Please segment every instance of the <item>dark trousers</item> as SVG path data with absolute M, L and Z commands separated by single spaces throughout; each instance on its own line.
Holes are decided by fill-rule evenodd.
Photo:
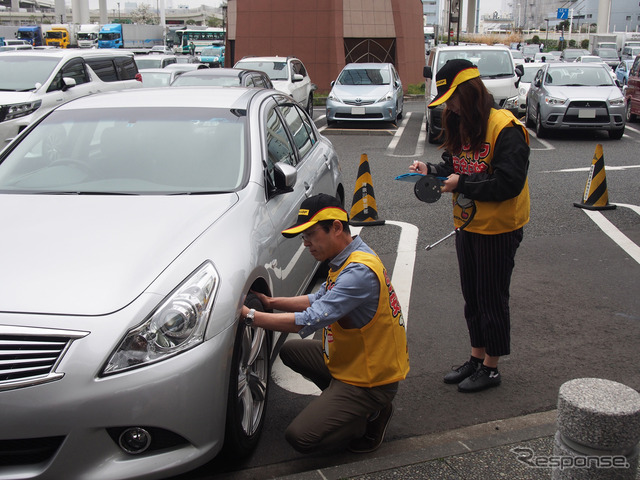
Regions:
M 321 341 L 296 339 L 285 342 L 280 352 L 283 363 L 316 384 L 322 391 L 320 396 L 314 398 L 286 429 L 285 438 L 298 452 L 307 453 L 318 450 L 331 450 L 345 446 L 349 441 L 363 436 L 366 429 L 367 417 L 381 409 L 392 401 L 397 391 L 398 383 L 370 388 L 358 387 L 333 379 L 325 364 Z
M 462 291 L 465 302 L 464 311 L 472 347 L 485 349 L 487 356 L 501 356 L 510 354 L 510 325 L 509 294 L 511 277 L 514 266 L 515 253 L 523 237 L 523 228 L 511 232 L 495 235 L 486 235 L 462 231 L 456 234 L 456 244 Z

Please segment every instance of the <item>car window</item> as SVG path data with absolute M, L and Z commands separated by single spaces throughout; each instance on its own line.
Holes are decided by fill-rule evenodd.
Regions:
M 293 73 L 299 74 L 305 76 L 307 75 L 306 70 L 303 64 L 299 61 L 294 60 L 291 62 L 293 70 Z
M 63 79 L 65 77 L 74 79 L 77 85 L 85 83 L 89 81 L 84 62 L 78 58 L 69 61 L 60 69 L 51 83 L 47 91 L 49 92 L 63 89 L 64 85 Z
M 118 80 L 118 77 L 114 62 L 113 62 L 112 58 L 87 58 L 87 63 L 100 79 L 105 82 L 113 82 Z
M 267 174 L 273 184 L 275 180 L 273 167 L 276 163 L 281 162 L 294 166 L 296 165 L 295 149 L 291 143 L 283 123 L 275 108 L 272 108 L 267 117 L 266 141 L 267 151 Z
M 315 134 L 308 121 L 308 117 L 301 112 L 295 105 L 279 106 L 279 108 L 293 138 L 296 146 L 300 154 L 300 158 L 303 159 L 312 148 L 316 141 Z
M 288 80 L 287 62 L 285 61 L 240 60 L 236 65 L 237 68 L 243 68 L 261 71 L 267 74 L 271 80 Z

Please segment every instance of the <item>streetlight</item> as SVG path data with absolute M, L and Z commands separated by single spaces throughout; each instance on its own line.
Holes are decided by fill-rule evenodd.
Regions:
M 117 2 L 118 10 L 118 23 L 122 23 L 121 21 L 120 6 L 120 2 Z

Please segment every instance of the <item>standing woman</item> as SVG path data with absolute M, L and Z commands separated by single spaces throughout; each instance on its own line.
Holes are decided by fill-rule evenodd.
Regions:
M 457 229 L 467 223 L 455 236 L 462 291 L 465 302 L 464 312 L 471 342 L 471 358 L 445 375 L 444 382 L 457 385 L 460 392 L 473 392 L 500 385 L 501 377 L 497 369 L 499 358 L 510 353 L 510 332 L 509 289 L 516 251 L 523 237 L 523 227 L 529 220 L 529 192 L 527 178 L 529 159 L 529 141 L 527 129 L 508 110 L 495 110 L 493 97 L 481 81 L 478 68 L 466 59 L 449 60 L 436 74 L 437 96 L 429 105 L 429 109 L 445 103 L 442 119 L 444 140 L 442 162 L 438 164 L 414 162 L 409 171 L 446 177 L 442 187 L 442 192 L 452 192 L 454 224 Z

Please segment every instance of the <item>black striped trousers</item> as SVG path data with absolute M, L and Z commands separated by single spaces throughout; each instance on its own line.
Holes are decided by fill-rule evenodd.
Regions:
M 501 356 L 510 354 L 510 327 L 509 294 L 511 277 L 514 266 L 515 253 L 523 237 L 523 228 L 511 232 L 494 235 L 487 235 L 462 231 L 456 234 L 456 244 L 462 291 L 465 302 L 464 311 L 472 347 L 486 349 L 486 354 L 492 356 Z

